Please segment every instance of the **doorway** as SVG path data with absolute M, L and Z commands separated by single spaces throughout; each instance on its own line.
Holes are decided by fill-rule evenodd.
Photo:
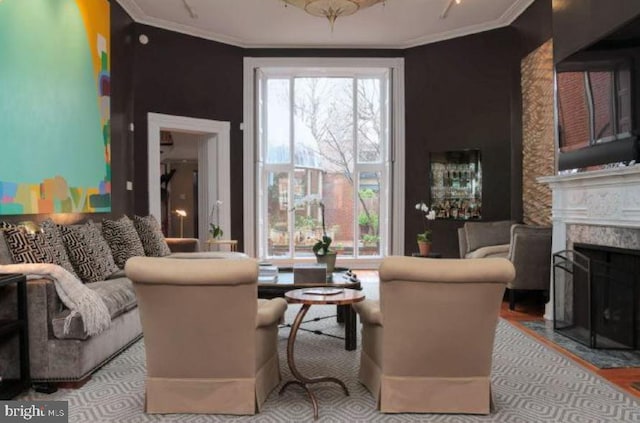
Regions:
M 200 143 L 206 142 L 206 136 L 175 131 L 161 131 L 160 149 L 161 159 L 161 225 L 164 233 L 167 237 L 178 238 L 199 238 L 198 220 L 198 200 L 199 188 L 198 177 L 200 165 L 198 161 L 198 150 Z
M 197 168 L 196 179 L 197 193 L 193 202 L 195 225 L 193 232 L 203 246 L 208 237 L 208 228 L 213 219 L 222 227 L 226 234 L 230 234 L 230 123 L 226 122 L 153 113 L 148 113 L 148 151 L 149 211 L 159 221 L 163 222 L 162 203 L 162 189 L 166 188 L 162 178 L 166 181 L 167 175 L 162 171 L 167 168 L 161 162 L 162 137 L 165 132 L 181 135 L 173 137 L 173 148 L 187 139 L 191 139 L 197 152 Z M 210 216 L 214 205 L 216 205 L 215 217 Z M 182 235 L 187 238 L 187 231 L 183 228 Z M 183 225 L 188 221 L 184 216 Z M 181 144 L 178 148 L 185 147 L 186 144 Z M 170 222 L 168 215 L 164 220 Z M 172 225 L 166 224 L 167 229 Z

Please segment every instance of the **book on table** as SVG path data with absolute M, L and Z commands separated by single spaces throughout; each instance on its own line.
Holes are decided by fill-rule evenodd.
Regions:
M 344 288 L 322 287 L 319 287 L 315 288 L 311 288 L 302 290 L 304 294 L 313 295 L 335 295 L 344 292 Z
M 278 281 L 278 268 L 270 263 L 260 263 L 259 268 L 259 274 L 258 283 L 272 283 Z

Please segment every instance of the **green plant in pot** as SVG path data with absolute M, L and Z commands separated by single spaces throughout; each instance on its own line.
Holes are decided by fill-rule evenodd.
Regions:
M 217 216 L 217 209 L 219 209 L 223 203 L 218 199 L 213 206 L 209 216 L 210 223 L 209 226 L 209 233 L 211 238 L 216 240 L 221 238 L 224 233 L 221 226 L 215 223 L 214 222 Z
M 325 222 L 325 205 L 317 195 L 310 195 L 297 202 L 296 207 L 311 204 L 317 204 L 320 209 L 321 215 L 322 237 L 316 241 L 312 248 L 318 263 L 324 263 L 327 267 L 327 273 L 329 274 L 334 271 L 335 267 L 337 252 L 331 248 L 332 238 L 327 234 Z
M 223 235 L 224 232 L 220 226 L 213 223 L 211 223 L 210 226 L 209 232 L 211 236 L 211 238 L 216 239 L 220 239 Z
M 317 241 L 312 248 L 313 251 L 316 256 L 317 262 L 326 264 L 327 268 L 327 273 L 330 274 L 334 271 L 337 256 L 337 252 L 331 249 L 332 238 L 327 235 L 325 223 L 325 206 L 323 202 L 319 201 L 319 205 L 321 212 L 322 233 L 323 233 L 322 238 Z
M 424 232 L 417 234 L 417 241 L 419 249 L 420 256 L 427 256 L 430 252 L 431 248 L 432 236 L 432 230 L 428 228 L 428 222 L 435 219 L 435 210 L 430 210 L 429 206 L 422 202 L 415 205 L 416 210 L 417 210 L 422 214 L 424 227 Z

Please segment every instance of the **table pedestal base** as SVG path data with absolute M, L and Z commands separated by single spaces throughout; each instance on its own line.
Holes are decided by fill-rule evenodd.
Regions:
M 318 419 L 318 405 L 317 400 L 313 392 L 308 385 L 315 383 L 324 382 L 332 382 L 337 384 L 341 386 L 346 395 L 349 396 L 349 392 L 346 386 L 343 382 L 336 378 L 330 377 L 322 377 L 320 378 L 316 378 L 303 382 L 296 380 L 289 381 L 285 383 L 279 392 L 280 396 L 290 385 L 298 385 L 302 387 L 306 392 L 312 404 L 314 415 L 314 419 Z
M 289 369 L 296 380 L 286 382 L 280 390 L 278 394 L 282 394 L 290 385 L 299 385 L 306 391 L 312 404 L 314 413 L 314 419 L 318 419 L 318 404 L 315 396 L 308 385 L 317 383 L 326 382 L 335 383 L 342 387 L 345 395 L 349 396 L 349 392 L 345 384 L 339 379 L 332 377 L 323 377 L 307 378 L 300 373 L 295 365 L 294 356 L 294 348 L 296 336 L 304 317 L 310 308 L 311 304 L 303 304 L 294 321 L 288 341 L 287 346 L 287 358 Z

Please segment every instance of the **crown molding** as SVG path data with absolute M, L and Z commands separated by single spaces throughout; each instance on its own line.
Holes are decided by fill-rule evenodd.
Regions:
M 535 2 L 535 0 L 520 0 L 514 3 L 513 3 L 511 7 L 505 11 L 499 20 L 506 23 L 507 26 L 513 23 L 529 6 Z
M 483 32 L 508 26 L 514 22 L 535 0 L 519 0 L 510 7 L 496 20 L 476 25 L 473 25 L 449 31 L 428 35 L 410 40 L 397 48 L 411 48 L 465 36 Z
M 352 44 L 347 45 L 343 44 L 338 45 L 328 44 L 267 44 L 247 42 L 238 38 L 168 21 L 147 15 L 133 0 L 116 0 L 120 5 L 132 18 L 135 22 L 183 34 L 243 48 L 272 48 L 277 49 L 281 48 L 338 49 L 406 49 L 474 34 L 507 26 L 513 23 L 535 0 L 519 0 L 514 3 L 496 20 L 453 30 L 411 39 L 404 42 L 389 44 L 376 44 L 372 45 Z

